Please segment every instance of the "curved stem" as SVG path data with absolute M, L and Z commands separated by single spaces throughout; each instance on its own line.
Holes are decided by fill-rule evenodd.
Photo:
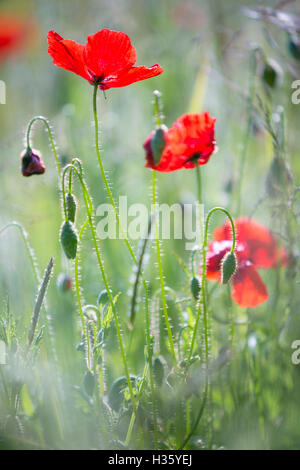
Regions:
M 111 306 L 117 332 L 117 335 L 125 372 L 126 377 L 132 404 L 135 415 L 137 416 L 137 407 L 129 372 L 121 331 L 111 291 L 109 287 L 103 263 L 100 253 L 97 241 L 96 230 L 93 220 L 93 204 L 87 188 L 83 179 L 83 175 L 77 169 L 74 164 L 69 164 L 64 168 L 62 178 L 63 192 L 64 190 L 64 182 L 66 173 L 72 169 L 77 175 L 81 184 L 88 218 L 93 241 L 94 246 L 98 263 L 104 284 L 106 290 L 108 295 Z M 143 434 L 139 425 L 139 430 L 141 442 L 143 442 Z
M 161 254 L 160 247 L 159 233 L 157 215 L 156 188 L 156 177 L 155 170 L 153 170 L 152 175 L 152 201 L 155 212 L 155 229 L 156 239 L 157 259 L 159 272 L 161 293 L 162 296 L 163 310 L 169 340 L 169 344 L 174 365 L 175 369 L 177 367 L 177 363 L 171 328 L 168 316 L 166 297 L 165 291 L 164 278 L 162 266 Z
M 61 172 L 61 168 L 60 164 L 59 159 L 55 145 L 54 138 L 50 127 L 49 122 L 45 117 L 41 116 L 37 116 L 33 118 L 32 118 L 28 125 L 28 127 L 26 133 L 26 139 L 27 147 L 31 149 L 30 136 L 33 125 L 36 121 L 42 121 L 47 129 L 50 142 L 53 153 L 55 160 L 57 170 L 59 181 L 60 181 Z
M 202 272 L 201 291 L 201 295 L 203 314 L 204 328 L 205 344 L 205 348 L 206 366 L 208 362 L 209 351 L 208 346 L 208 333 L 207 310 L 206 281 L 206 260 L 208 237 L 208 230 L 209 222 L 211 217 L 214 212 L 219 211 L 223 212 L 228 218 L 231 224 L 232 230 L 232 236 L 233 236 L 231 252 L 233 252 L 235 248 L 236 238 L 236 234 L 233 220 L 230 214 L 226 209 L 219 207 L 215 207 L 209 211 L 206 219 L 204 237 L 202 251 Z M 194 328 L 192 340 L 187 362 L 188 367 L 190 360 L 192 356 L 194 346 L 200 317 L 201 313 L 201 302 L 199 299 L 199 302 L 196 320 Z

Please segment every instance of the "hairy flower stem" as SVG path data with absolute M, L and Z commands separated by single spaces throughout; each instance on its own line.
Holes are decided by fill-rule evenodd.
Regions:
M 30 137 L 31 131 L 33 126 L 36 121 L 42 121 L 44 124 L 47 130 L 51 146 L 55 160 L 58 175 L 59 183 L 60 183 L 61 172 L 61 168 L 60 164 L 59 159 L 55 145 L 54 138 L 48 121 L 46 117 L 41 116 L 37 116 L 33 118 L 32 118 L 28 125 L 26 133 L 26 139 L 27 147 L 31 149 Z
M 165 322 L 168 334 L 169 342 L 170 349 L 174 366 L 176 369 L 177 363 L 172 333 L 168 316 L 168 310 L 167 306 L 164 279 L 162 264 L 160 245 L 159 234 L 159 223 L 158 219 L 159 215 L 157 208 L 156 191 L 156 173 L 153 169 L 152 176 L 152 201 L 155 212 L 154 216 L 155 220 L 155 232 L 157 255 L 157 260 L 159 273 L 161 294 L 162 298 L 163 310 Z
M 203 312 L 204 332 L 205 350 L 206 368 L 208 367 L 209 353 L 208 327 L 207 308 L 206 280 L 206 260 L 208 240 L 208 231 L 209 223 L 210 219 L 214 212 L 219 211 L 223 212 L 228 218 L 231 224 L 233 238 L 231 252 L 234 252 L 236 240 L 236 236 L 234 224 L 233 220 L 230 214 L 226 209 L 219 207 L 215 207 L 209 211 L 206 219 L 204 237 L 202 249 L 202 269 L 201 292 L 201 298 L 199 302 L 196 320 L 193 332 L 192 340 L 190 349 L 187 361 L 187 368 L 188 366 L 193 352 L 198 326 L 201 313 L 201 304 Z
M 117 332 L 118 340 L 126 376 L 129 391 L 134 412 L 137 417 L 137 409 L 136 402 L 130 377 L 128 365 L 119 322 L 114 303 L 113 297 L 110 289 L 108 283 L 103 263 L 98 246 L 97 239 L 96 230 L 93 219 L 93 204 L 81 172 L 76 168 L 74 164 L 69 164 L 64 168 L 62 178 L 63 192 L 63 196 L 65 195 L 64 182 L 66 173 L 72 169 L 77 175 L 81 185 L 86 209 L 86 211 L 89 222 L 92 238 L 98 263 L 104 284 L 106 290 L 108 295 L 111 306 Z M 143 444 L 143 434 L 137 419 L 141 441 Z
M 137 260 L 129 241 L 120 223 L 120 220 L 117 208 L 105 173 L 102 160 L 100 151 L 99 138 L 99 126 L 97 110 L 97 93 L 99 87 L 95 86 L 93 96 L 93 109 L 95 128 L 95 139 L 96 151 L 99 165 L 101 174 L 105 187 L 109 199 L 114 211 L 118 227 L 120 229 L 123 238 L 130 254 L 135 264 L 137 264 Z

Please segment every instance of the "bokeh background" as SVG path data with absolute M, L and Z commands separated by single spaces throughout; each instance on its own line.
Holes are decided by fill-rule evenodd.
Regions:
M 140 202 L 150 205 L 151 172 L 144 167 L 143 143 L 153 127 L 152 92 L 157 88 L 162 94 L 166 126 L 170 126 L 184 112 L 201 112 L 204 108 L 217 118 L 216 135 L 219 150 L 202 170 L 205 208 L 222 205 L 235 215 L 236 203 L 235 198 L 248 113 L 247 102 L 250 78 L 250 51 L 256 45 L 260 46 L 268 57 L 275 59 L 283 70 L 277 87 L 269 89 L 260 77 L 261 63 L 257 65 L 256 92 L 270 107 L 275 116 L 279 105 L 285 110 L 287 155 L 297 183 L 299 176 L 299 106 L 291 104 L 291 83 L 300 77 L 300 64 L 289 54 L 287 33 L 283 28 L 268 21 L 253 20 L 243 12 L 243 6 L 275 6 L 276 2 L 221 0 L 202 1 L 162 0 L 52 0 L 0 1 L 0 19 L 6 15 L 21 18 L 26 26 L 22 45 L 0 61 L 0 79 L 6 83 L 6 104 L 0 105 L 0 227 L 13 220 L 19 221 L 27 230 L 42 271 L 52 255 L 55 260 L 54 274 L 48 292 L 48 301 L 53 319 L 59 361 L 67 383 L 81 383 L 82 366 L 73 347 L 79 340 L 75 295 L 71 292 L 63 293 L 57 289 L 56 278 L 62 272 L 72 275 L 72 266 L 62 254 L 58 236 L 61 223 L 61 206 L 54 161 L 43 126 L 38 122 L 33 135 L 33 147 L 41 150 L 48 171 L 40 177 L 25 178 L 21 176 L 19 155 L 23 148 L 26 125 L 34 115 L 44 115 L 50 120 L 61 160 L 65 164 L 76 156 L 83 161 L 87 181 L 96 207 L 107 199 L 97 166 L 92 119 L 92 87 L 83 79 L 54 66 L 47 52 L 47 32 L 53 29 L 64 37 L 85 43 L 87 36 L 105 27 L 126 32 L 137 49 L 138 65 L 159 63 L 165 71 L 161 76 L 123 88 L 109 90 L 99 97 L 102 154 L 114 196 L 127 195 L 129 203 Z M 254 360 L 252 374 L 261 374 L 260 390 L 253 390 L 255 406 L 262 407 L 270 434 L 268 447 L 299 448 L 299 369 L 290 362 L 290 346 L 279 346 L 279 336 L 290 311 L 287 306 L 292 294 L 293 308 L 297 310 L 297 284 L 291 291 L 290 282 L 281 278 L 278 316 L 282 315 L 278 329 L 271 338 L 268 323 L 278 288 L 275 272 L 262 273 L 270 294 L 269 302 L 250 312 L 234 309 L 238 319 L 251 318 L 251 326 L 241 330 L 241 349 L 245 345 L 250 334 L 255 333 L 260 362 Z M 36 287 L 19 234 L 11 230 L 0 238 L 0 315 L 8 306 L 17 323 L 18 334 L 25 336 L 36 294 Z M 266 179 L 273 156 L 272 141 L 258 116 L 254 116 L 248 149 L 242 187 L 242 215 L 250 215 L 266 191 Z M 245 396 L 236 413 L 227 418 L 219 412 L 216 443 L 233 448 L 262 446 L 253 415 L 253 404 Z M 122 292 L 117 307 L 126 332 L 133 271 L 131 261 L 123 244 L 113 240 L 105 240 L 103 254 L 110 282 L 115 292 Z M 158 191 L 160 203 L 193 202 L 196 198 L 196 180 L 192 171 L 183 170 L 168 174 L 158 174 Z M 188 291 L 188 282 L 175 257 L 174 252 L 188 264 L 191 256 L 184 248 L 184 240 L 163 242 L 165 279 L 168 286 L 185 296 Z M 98 293 L 103 289 L 90 239 L 86 233 L 81 253 L 81 273 L 86 303 L 95 304 Z M 130 365 L 134 373 L 140 373 L 143 366 L 144 324 L 139 309 L 133 336 L 127 338 L 130 343 Z M 124 372 L 113 335 L 108 356 L 108 384 Z M 255 211 L 255 217 L 266 226 L 280 232 L 280 220 L 275 220 L 270 205 L 264 203 Z M 214 295 L 214 312 L 218 318 L 226 318 L 226 295 L 218 289 Z M 153 292 L 157 286 L 154 250 L 150 249 L 146 271 Z M 212 327 L 219 348 L 223 345 L 225 333 L 216 321 Z M 244 357 L 232 381 L 243 381 L 248 365 Z M 299 2 L 290 2 L 285 11 L 300 15 Z M 170 304 L 170 313 L 176 326 L 176 308 Z M 211 228 L 223 222 L 222 216 L 216 216 Z M 222 392 L 215 392 L 221 408 Z M 79 211 L 79 221 L 84 221 L 84 213 Z M 88 439 L 83 438 L 83 447 L 88 445 Z

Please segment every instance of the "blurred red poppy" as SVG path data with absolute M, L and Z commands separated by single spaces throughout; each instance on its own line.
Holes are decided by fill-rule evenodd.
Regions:
M 183 168 L 194 168 L 198 165 L 203 165 L 207 163 L 211 154 L 216 151 L 215 130 L 215 125 L 216 119 L 211 117 L 208 111 L 198 114 L 184 114 L 180 116 L 170 129 L 164 131 L 164 145 L 162 146 L 160 155 L 155 154 L 153 147 L 153 140 L 156 135 L 153 131 L 144 143 L 144 147 L 146 152 L 146 167 L 154 169 L 163 172 L 171 172 Z
M 60 35 L 53 31 L 48 32 L 48 52 L 53 59 L 54 65 L 61 67 L 78 75 L 84 78 L 92 85 L 98 85 L 101 90 L 105 90 L 110 88 L 127 86 L 135 82 L 147 79 L 163 73 L 163 69 L 157 64 L 150 67 L 141 66 L 133 67 L 137 59 L 136 51 L 127 34 L 107 29 L 103 29 L 95 34 L 88 37 L 87 44 L 83 45 L 71 40 L 63 39 Z
M 14 53 L 22 49 L 25 45 L 34 27 L 31 21 L 28 21 L 22 18 L 18 18 L 12 14 L 2 14 L 0 17 L 0 63 L 8 57 Z
M 267 289 L 256 268 L 270 268 L 280 265 L 286 265 L 288 261 L 286 253 L 283 247 L 279 247 L 276 240 L 267 228 L 253 220 L 243 217 L 238 219 L 235 224 L 237 236 L 237 239 L 235 252 L 237 257 L 238 263 L 237 269 L 232 279 L 232 297 L 235 302 L 242 307 L 255 307 L 269 299 Z M 231 249 L 232 243 L 232 235 L 230 223 L 226 222 L 223 226 L 219 227 L 214 231 L 213 240 L 209 245 L 207 257 L 207 279 L 220 281 L 221 277 L 221 262 L 225 254 Z

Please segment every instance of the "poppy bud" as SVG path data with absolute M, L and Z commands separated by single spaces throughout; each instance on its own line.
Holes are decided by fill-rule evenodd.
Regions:
M 109 301 L 109 297 L 107 292 L 104 288 L 104 290 L 102 290 L 98 296 L 97 302 L 98 306 L 102 306 L 107 304 Z
M 68 220 L 68 221 L 64 222 L 61 229 L 60 236 L 61 243 L 67 258 L 71 259 L 75 259 L 77 250 L 77 233 L 75 228 L 72 222 Z
M 298 37 L 294 36 L 291 35 L 289 39 L 288 46 L 289 51 L 293 58 L 299 61 L 300 59 L 300 42 Z
M 41 154 L 38 150 L 32 149 L 28 147 L 28 148 L 23 151 L 20 156 L 21 160 L 21 167 L 22 175 L 27 177 L 36 174 L 42 174 L 45 172 L 46 168 L 44 163 L 41 159 Z
M 195 300 L 197 300 L 201 289 L 200 284 L 198 277 L 194 276 L 191 281 L 190 284 L 190 289 L 193 296 Z
M 262 74 L 262 78 L 265 83 L 271 88 L 275 88 L 279 83 L 283 73 L 279 63 L 272 59 L 269 59 L 265 62 Z
M 57 282 L 56 282 L 58 290 L 61 292 L 66 292 L 70 290 L 71 290 L 72 285 L 71 278 L 68 274 L 62 273 L 60 273 L 57 278 Z
M 163 361 L 161 357 L 160 356 L 156 356 L 153 360 L 153 373 L 155 382 L 158 387 L 162 386 L 164 378 L 165 372 L 165 366 Z
M 162 125 L 163 126 L 157 127 L 151 140 L 151 149 L 155 164 L 158 164 L 161 158 L 161 156 L 166 145 L 165 134 L 166 130 L 167 130 L 166 126 Z
M 68 192 L 66 199 L 66 206 L 67 216 L 68 220 L 69 220 L 74 223 L 75 222 L 75 218 L 77 206 L 77 202 L 75 197 L 73 194 L 69 193 Z
M 93 373 L 88 370 L 87 370 L 84 375 L 83 381 L 83 385 L 86 393 L 90 396 L 94 395 L 93 394 L 94 389 L 95 385 L 95 377 Z
M 234 252 L 230 251 L 228 252 L 227 252 L 222 261 L 221 270 L 221 280 L 223 284 L 227 284 L 234 274 L 236 270 L 237 264 L 236 256 Z

